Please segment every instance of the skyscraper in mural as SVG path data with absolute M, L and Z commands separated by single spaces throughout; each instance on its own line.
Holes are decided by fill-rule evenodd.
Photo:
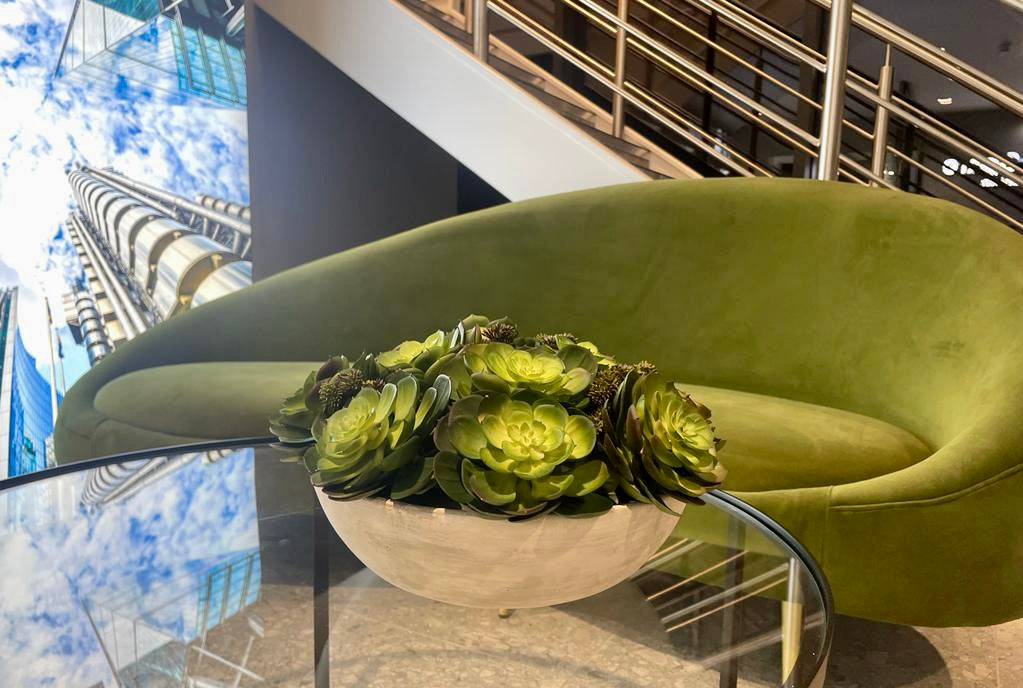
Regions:
M 204 194 L 192 200 L 129 178 L 108 169 L 81 167 L 71 170 L 68 176 L 77 206 L 67 220 L 66 229 L 83 268 L 64 300 L 65 316 L 76 341 L 86 346 L 91 365 L 159 322 L 252 283 L 250 208 Z
M 246 104 L 244 53 L 244 8 L 242 0 L 76 0 L 63 44 L 56 73 L 58 77 L 72 75 L 89 80 L 125 80 L 134 84 L 169 92 L 179 92 L 204 99 L 215 105 L 244 108 Z
M 60 399 L 52 392 L 51 384 L 37 371 L 35 358 L 25 348 L 17 324 L 18 288 L 0 289 L 0 351 L 3 357 L 0 363 L 0 479 L 40 470 L 47 466 L 47 440 L 52 434 L 55 411 Z

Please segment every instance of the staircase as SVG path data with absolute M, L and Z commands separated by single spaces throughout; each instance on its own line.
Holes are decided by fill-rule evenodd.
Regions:
M 944 84 L 989 109 L 1009 127 L 1023 125 L 1023 94 L 922 39 L 857 5 L 851 13 L 858 54 L 868 49 L 879 58 L 871 64 L 853 60 L 844 75 L 844 106 L 828 122 L 824 85 L 831 63 L 824 51 L 831 6 L 845 0 L 379 0 L 397 3 L 606 148 L 650 178 L 710 176 L 813 176 L 946 198 L 982 211 L 1023 232 L 1023 167 L 1019 152 L 1002 150 L 987 141 L 988 130 L 971 131 L 939 108 L 913 100 L 913 92 L 899 86 L 902 66 L 914 61 L 912 77 Z M 828 138 L 837 139 L 836 170 L 821 173 L 822 150 Z
M 506 44 L 496 34 L 492 41 L 492 51 L 487 63 L 521 89 L 577 126 L 584 132 L 653 179 L 672 178 L 693 178 L 703 176 L 634 130 L 626 130 L 621 137 L 612 135 L 612 118 L 597 105 L 558 80 L 529 59 Z M 464 20 L 455 13 L 443 10 L 444 5 L 417 0 L 399 0 L 400 3 L 426 22 L 466 49 L 472 50 L 473 35 L 463 28 Z

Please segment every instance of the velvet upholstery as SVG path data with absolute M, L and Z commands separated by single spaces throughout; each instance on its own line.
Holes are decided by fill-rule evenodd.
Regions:
M 868 618 L 926 625 L 988 624 L 1023 616 L 1023 589 L 1016 580 L 1023 567 L 1023 269 L 1023 237 L 978 213 L 943 201 L 851 185 L 800 180 L 746 179 L 654 182 L 580 192 L 508 205 L 443 221 L 325 258 L 258 282 L 248 289 L 177 316 L 130 342 L 94 368 L 69 391 L 58 418 L 55 445 L 61 462 L 195 432 L 195 439 L 250 433 L 267 409 L 247 396 L 259 381 L 230 382 L 230 372 L 194 377 L 196 385 L 224 384 L 231 394 L 207 393 L 161 373 L 138 374 L 139 393 L 118 380 L 136 370 L 187 363 L 311 361 L 339 352 L 379 351 L 473 312 L 512 316 L 526 332 L 574 330 L 626 359 L 649 358 L 674 378 L 705 387 L 719 425 L 737 432 L 734 461 L 722 452 L 738 495 L 780 521 L 817 557 L 833 584 L 838 611 Z M 222 423 L 179 424 L 166 407 L 118 399 L 131 393 L 136 399 L 193 401 L 201 413 L 222 414 Z M 266 366 L 267 380 L 292 388 L 281 379 L 288 367 Z M 741 396 L 737 391 L 811 406 Z M 226 412 L 236 393 L 241 412 Z M 728 417 L 757 410 L 759 418 Z

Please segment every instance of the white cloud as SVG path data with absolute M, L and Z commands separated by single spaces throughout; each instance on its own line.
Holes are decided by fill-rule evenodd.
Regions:
M 71 474 L 0 493 L 0 612 L 0 663 L 3 687 L 65 686 L 69 688 L 114 684 L 85 609 L 89 604 L 97 612 L 94 619 L 107 645 L 115 640 L 108 630 L 109 600 L 117 600 L 118 613 L 130 620 L 160 621 L 167 625 L 161 643 L 174 636 L 181 641 L 191 641 L 202 577 L 214 563 L 259 548 L 252 450 L 242 450 L 215 463 L 206 465 L 198 458 L 126 498 L 117 500 L 90 514 L 77 503 L 88 474 Z M 169 590 L 178 593 L 167 605 L 156 604 Z
M 141 88 L 115 89 L 112 83 L 86 81 L 74 77 L 51 80 L 74 0 L 49 0 L 0 2 L 0 279 L 4 279 L 3 265 L 15 271 L 22 289 L 18 319 L 26 345 L 43 366 L 47 361 L 48 353 L 43 295 L 50 297 L 56 322 L 61 320 L 60 299 L 66 287 L 67 256 L 50 252 L 51 245 L 68 213 L 72 196 L 66 178 L 66 168 L 75 161 L 101 167 L 111 166 L 128 175 L 188 196 L 204 191 L 244 202 L 248 201 L 247 138 L 244 111 L 205 107 L 194 101 L 183 104 L 181 96 L 147 92 Z

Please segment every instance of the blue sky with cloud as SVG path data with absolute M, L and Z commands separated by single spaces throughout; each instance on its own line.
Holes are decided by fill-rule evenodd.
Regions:
M 185 643 L 197 637 L 201 594 L 206 590 L 206 578 L 227 562 L 244 560 L 258 550 L 259 538 L 253 476 L 253 450 L 244 449 L 210 463 L 196 453 L 181 468 L 154 481 L 133 495 L 115 500 L 96 510 L 87 509 L 80 501 L 88 473 L 71 474 L 0 493 L 0 587 L 0 682 L 5 687 L 31 688 L 49 686 L 86 687 L 100 684 L 114 685 L 101 643 L 112 649 L 120 639 L 121 647 L 133 647 L 137 638 L 124 630 L 137 620 L 143 622 L 141 654 L 172 641 Z M 247 600 L 251 603 L 258 592 L 257 579 Z M 111 625 L 112 612 L 119 620 L 117 630 Z M 121 668 L 131 660 L 121 656 Z
M 73 251 L 63 239 L 62 226 L 73 201 L 64 171 L 78 161 L 100 167 L 110 166 L 129 176 L 190 197 L 202 192 L 248 203 L 247 131 L 244 111 L 208 107 L 201 101 L 136 85 L 121 80 L 92 81 L 71 76 L 55 80 L 53 76 L 75 0 L 0 0 L 0 285 L 20 285 L 19 322 L 25 344 L 44 368 L 48 359 L 43 295 L 50 297 L 55 321 L 63 321 L 60 297 L 66 289 L 66 276 L 78 270 Z

